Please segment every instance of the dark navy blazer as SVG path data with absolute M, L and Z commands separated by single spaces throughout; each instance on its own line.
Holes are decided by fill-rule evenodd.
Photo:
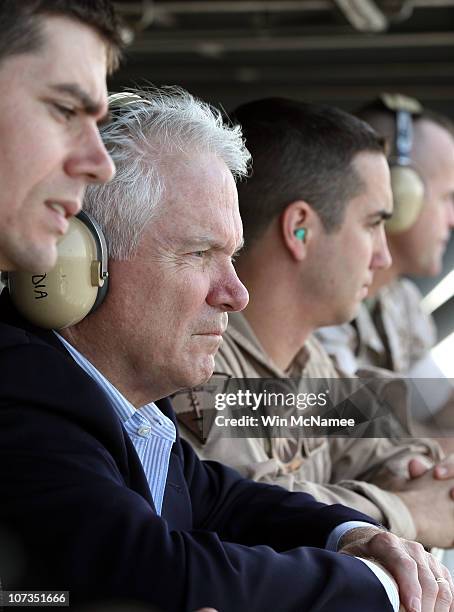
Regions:
M 136 601 L 164 611 L 193 611 L 202 606 L 213 606 L 221 612 L 329 612 L 384 612 L 392 610 L 384 590 L 370 570 L 356 558 L 323 550 L 329 531 L 346 520 L 371 520 L 357 512 L 339 505 L 325 506 L 304 493 L 290 493 L 281 488 L 249 481 L 217 462 L 201 462 L 186 443 L 177 439 L 172 450 L 162 515 L 156 514 L 147 481 L 132 443 L 101 389 L 79 368 L 52 332 L 40 330 L 18 318 L 5 291 L 0 300 L 0 579 L 4 590 L 69 590 L 72 604 L 90 601 Z M 157 402 L 160 410 L 175 421 L 170 404 L 167 399 Z

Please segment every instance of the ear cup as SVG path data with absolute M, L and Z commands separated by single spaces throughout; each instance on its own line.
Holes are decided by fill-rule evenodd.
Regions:
M 394 205 L 393 216 L 386 223 L 386 230 L 391 233 L 396 233 L 408 230 L 416 221 L 421 211 L 424 200 L 424 184 L 418 173 L 410 166 L 403 166 L 395 165 L 390 167 L 391 179 L 391 184 L 393 195 Z
M 8 274 L 8 286 L 12 301 L 20 313 L 31 322 L 38 326 L 49 329 L 62 329 L 78 323 L 101 302 L 107 291 L 107 256 L 104 238 L 101 233 L 103 244 L 99 244 L 98 226 L 92 226 L 93 220 L 84 213 L 80 213 L 80 217 L 71 218 L 68 231 L 58 244 L 58 256 L 56 266 L 49 273 L 33 274 L 22 272 L 12 272 Z
M 401 94 L 381 93 L 377 102 L 377 109 L 384 108 L 393 115 L 395 132 L 392 153 L 389 160 L 391 176 L 391 182 L 394 204 L 393 218 L 386 222 L 386 228 L 389 233 L 398 233 L 408 230 L 416 221 L 421 211 L 423 205 L 425 188 L 423 180 L 412 163 L 413 131 L 413 121 L 424 113 L 424 109 L 418 100 Z

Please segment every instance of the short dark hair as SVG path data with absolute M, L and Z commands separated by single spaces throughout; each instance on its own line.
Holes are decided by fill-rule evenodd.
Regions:
M 232 114 L 232 120 L 241 124 L 248 149 L 252 155 L 252 172 L 250 178 L 238 185 L 240 212 L 243 220 L 246 249 L 263 233 L 272 221 L 292 202 L 302 200 L 308 202 L 318 214 L 326 231 L 335 231 L 342 223 L 347 204 L 360 190 L 362 185 L 351 163 L 356 154 L 365 151 L 384 153 L 384 141 L 373 129 L 364 122 L 334 107 L 312 104 L 281 98 L 268 98 L 241 105 Z
M 43 18 L 47 16 L 61 16 L 75 19 L 95 29 L 106 41 L 108 52 L 108 69 L 111 73 L 118 65 L 120 59 L 122 43 L 121 26 L 110 0 L 0 0 L 0 62 L 11 55 L 33 52 L 39 49 L 44 43 L 41 28 Z

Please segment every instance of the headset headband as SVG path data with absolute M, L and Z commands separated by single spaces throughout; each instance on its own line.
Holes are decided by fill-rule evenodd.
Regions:
M 389 163 L 401 166 L 412 166 L 411 153 L 413 143 L 413 126 L 412 117 L 423 113 L 423 108 L 418 100 L 400 94 L 382 93 L 379 97 L 381 104 L 387 109 L 395 114 L 395 128 L 394 149 Z

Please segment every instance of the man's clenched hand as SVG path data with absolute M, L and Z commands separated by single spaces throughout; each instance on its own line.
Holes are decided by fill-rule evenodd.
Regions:
M 425 551 L 421 544 L 403 539 L 376 527 L 371 526 L 353 529 L 346 533 L 341 540 L 339 552 L 371 560 L 379 565 L 390 574 L 397 584 L 402 609 L 408 612 L 454 612 L 454 584 L 448 569 L 429 553 Z

